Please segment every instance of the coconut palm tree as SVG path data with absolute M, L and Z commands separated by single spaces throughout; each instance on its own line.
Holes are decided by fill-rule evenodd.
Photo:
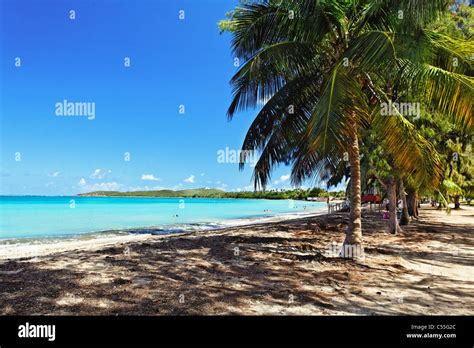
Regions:
M 309 178 L 340 172 L 345 167 L 350 167 L 350 220 L 344 244 L 359 248 L 362 244 L 360 146 L 362 129 L 370 129 L 376 133 L 387 154 L 391 156 L 394 167 L 419 180 L 424 180 L 428 175 L 435 180 L 441 176 L 442 168 L 433 148 L 395 106 L 389 116 L 382 114 L 383 105 L 397 100 L 397 91 L 402 90 L 446 114 L 465 127 L 473 127 L 474 121 L 472 117 L 473 95 L 472 62 L 466 57 L 470 52 L 470 44 L 422 29 L 448 6 L 446 0 L 267 0 L 244 2 L 229 15 L 229 19 L 220 23 L 221 29 L 232 33 L 232 52 L 244 63 L 232 79 L 234 96 L 228 111 L 229 118 L 246 109 L 261 108 L 250 126 L 242 146 L 243 150 L 258 151 L 260 155 L 253 174 L 255 187 L 265 187 L 269 182 L 273 167 L 281 163 L 292 164 L 292 182 L 297 185 Z

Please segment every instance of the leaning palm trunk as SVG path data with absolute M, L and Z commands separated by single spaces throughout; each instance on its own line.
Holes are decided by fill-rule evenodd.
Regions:
M 363 256 L 362 235 L 361 210 L 361 183 L 360 160 L 359 144 L 358 141 L 357 126 L 354 119 L 352 125 L 352 142 L 349 150 L 350 172 L 351 177 L 350 182 L 351 197 L 350 198 L 350 219 L 343 246 L 341 253 L 341 257 L 352 258 L 360 258 Z
M 387 191 L 389 202 L 389 233 L 395 234 L 401 231 L 398 222 L 396 208 L 397 210 L 396 180 L 392 175 L 387 181 L 386 188 L 387 186 Z
M 400 199 L 401 197 L 403 207 L 402 208 L 401 218 L 400 221 L 400 225 L 408 225 L 409 221 L 409 215 L 408 211 L 407 200 L 405 192 L 403 178 L 400 178 L 399 183 Z
M 409 215 L 413 217 L 414 218 L 418 218 L 418 201 L 417 203 L 418 190 L 413 189 L 409 189 L 408 192 L 407 203 L 408 211 Z

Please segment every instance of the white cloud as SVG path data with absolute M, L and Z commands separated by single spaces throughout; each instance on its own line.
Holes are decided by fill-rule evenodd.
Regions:
M 249 186 L 239 187 L 235 188 L 230 191 L 237 192 L 243 192 L 254 191 L 254 186 L 252 185 L 247 185 Z
M 141 178 L 142 180 L 151 181 L 160 181 L 161 179 L 156 177 L 152 174 L 142 174 Z
M 95 179 L 102 179 L 106 176 L 107 172 L 109 175 L 111 172 L 111 170 L 103 171 L 100 169 L 96 169 L 90 176 L 90 178 Z
M 221 190 L 223 191 L 226 191 L 227 186 L 229 185 L 223 183 L 219 186 L 215 188 Z
M 86 186 L 88 191 L 116 191 L 120 189 L 123 185 L 116 182 L 106 182 L 102 183 L 95 183 L 92 185 L 88 185 Z
M 151 187 L 147 185 L 143 186 L 129 186 L 127 189 L 127 191 L 142 191 L 157 190 L 161 190 L 166 189 L 166 187 L 160 186 L 155 186 Z
M 61 172 L 58 171 L 54 172 L 48 175 L 51 177 L 57 177 L 61 174 L 59 173 Z
M 80 190 L 83 192 L 100 191 L 115 191 L 120 190 L 123 186 L 123 185 L 116 182 L 106 182 L 100 183 L 88 184 L 84 178 L 81 178 L 78 184 L 80 186 Z
M 188 178 L 184 179 L 185 182 L 190 183 L 194 183 L 195 181 L 195 177 L 194 175 L 190 175 Z
M 273 183 L 277 184 L 283 183 L 289 180 L 290 178 L 290 174 L 286 174 L 288 175 L 284 175 L 280 176 L 280 178 Z

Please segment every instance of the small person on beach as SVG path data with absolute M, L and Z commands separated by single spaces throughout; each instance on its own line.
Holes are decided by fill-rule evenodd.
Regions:
M 401 217 L 403 209 L 403 200 L 401 199 L 399 199 L 397 203 L 398 212 L 397 214 L 399 219 L 401 219 Z
M 385 198 L 383 201 L 384 206 L 385 204 L 385 208 L 388 212 L 389 208 L 389 200 Z

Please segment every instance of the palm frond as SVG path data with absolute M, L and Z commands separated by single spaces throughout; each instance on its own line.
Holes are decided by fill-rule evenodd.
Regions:
M 233 99 L 230 105 L 227 113 L 229 118 L 232 118 L 235 113 L 264 103 L 272 97 L 287 81 L 295 78 L 304 73 L 309 69 L 314 69 L 314 60 L 315 50 L 307 44 L 298 42 L 285 41 L 271 45 L 260 51 L 242 66 L 230 81 L 233 86 Z
M 323 155 L 329 142 L 337 144 L 342 149 L 348 144 L 351 138 L 351 130 L 348 125 L 350 121 L 349 114 L 353 112 L 356 114 L 359 126 L 364 124 L 368 117 L 368 109 L 366 97 L 363 93 L 360 85 L 354 76 L 349 76 L 349 72 L 339 65 L 334 68 L 325 84 L 324 90 L 312 113 L 312 115 L 307 127 L 308 138 L 310 142 L 309 147 L 311 151 L 321 148 Z
M 286 117 L 285 128 L 292 128 L 296 134 L 302 134 L 309 117 L 310 111 L 319 98 L 320 92 L 320 86 L 322 78 L 320 71 L 315 71 L 291 81 L 286 84 L 264 105 L 253 121 L 248 130 L 242 146 L 244 153 L 257 150 L 259 151 L 263 150 L 269 139 Z M 244 162 L 241 166 L 243 169 Z
M 415 63 L 426 63 L 443 69 L 450 72 L 472 76 L 474 72 L 474 64 L 471 56 L 474 51 L 474 42 L 451 38 L 445 35 L 426 30 L 423 30 L 416 35 L 399 33 L 395 37 L 394 44 L 396 48 L 399 58 L 409 60 Z
M 233 36 L 232 45 L 232 49 L 235 55 L 246 60 L 251 58 L 260 50 L 265 47 L 282 41 L 319 42 L 332 28 L 337 22 L 331 19 L 335 16 L 328 10 L 333 8 L 325 6 L 326 2 L 306 0 L 296 1 L 283 0 L 281 1 L 264 1 L 253 3 L 247 3 L 237 8 L 232 19 Z M 290 11 L 291 11 L 297 19 L 292 17 Z
M 374 72 L 380 75 L 383 75 L 391 71 L 397 63 L 395 48 L 393 42 L 393 33 L 380 31 L 368 31 L 351 41 L 349 46 L 344 53 L 342 57 L 346 58 L 350 65 L 350 69 L 358 73 L 363 73 Z
M 363 3 L 359 19 L 354 27 L 354 32 L 359 33 L 365 28 L 371 30 L 384 30 L 402 32 L 417 32 L 437 18 L 442 12 L 446 10 L 449 4 L 449 0 L 366 0 Z
M 434 185 L 440 182 L 443 172 L 443 166 L 439 156 L 433 145 L 425 139 L 407 119 L 394 107 L 394 113 L 387 115 L 382 115 L 381 110 L 381 105 L 377 104 L 373 109 L 371 126 L 375 133 L 375 135 L 385 151 L 393 161 L 393 167 L 403 171 L 407 175 L 411 175 L 418 182 L 427 182 Z M 385 102 L 389 102 L 388 97 L 381 92 L 384 98 Z
M 468 130 L 472 130 L 474 126 L 474 119 L 473 115 L 474 105 L 474 78 L 464 75 L 444 70 L 428 64 L 415 64 L 407 60 L 401 60 L 401 64 L 403 68 L 402 79 L 408 83 L 418 96 L 431 107 L 440 112 L 445 113 L 457 123 L 463 126 Z

